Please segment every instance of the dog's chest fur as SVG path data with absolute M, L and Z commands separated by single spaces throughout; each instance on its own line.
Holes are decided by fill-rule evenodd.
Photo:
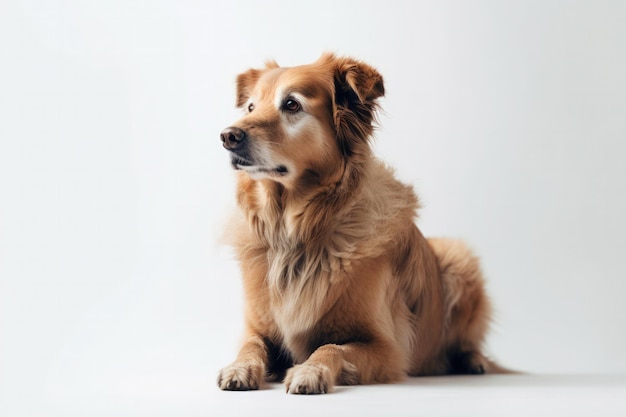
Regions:
M 315 329 L 324 328 L 323 318 L 342 297 L 348 276 L 355 261 L 368 254 L 361 253 L 361 242 L 374 231 L 363 226 L 357 217 L 360 209 L 356 208 L 339 213 L 330 221 L 326 219 L 325 229 L 309 239 L 304 239 L 303 208 L 296 206 L 283 206 L 265 187 L 258 186 L 240 203 L 247 217 L 248 228 L 257 247 L 265 255 L 259 258 L 268 265 L 264 284 L 269 294 L 269 305 L 260 308 L 267 308 L 266 315 L 276 328 L 283 344 L 297 362 L 304 361 L 314 347 Z
M 349 268 L 354 251 L 338 252 L 332 235 L 327 241 L 314 244 L 300 241 L 294 234 L 294 230 L 288 225 L 289 219 L 284 217 L 282 222 L 276 225 L 277 239 L 266 250 L 268 265 L 266 281 L 270 295 L 270 309 L 274 320 L 282 336 L 284 343 L 292 353 L 295 359 L 304 358 L 310 354 L 312 330 L 319 325 L 323 317 L 337 300 L 342 292 L 342 282 Z

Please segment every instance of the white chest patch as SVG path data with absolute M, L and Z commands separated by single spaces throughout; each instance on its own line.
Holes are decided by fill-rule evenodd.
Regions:
M 337 296 L 337 290 L 332 286 L 337 285 L 336 280 L 342 273 L 337 266 L 342 264 L 339 260 L 332 261 L 332 257 L 325 249 L 314 252 L 306 252 L 301 248 L 294 248 L 290 250 L 270 250 L 269 257 L 270 261 L 268 279 L 268 283 L 270 287 L 272 312 L 275 321 L 284 339 L 285 344 L 295 353 L 299 350 L 294 344 L 296 338 L 310 332 L 319 322 L 323 316 L 332 306 L 335 300 L 331 298 Z

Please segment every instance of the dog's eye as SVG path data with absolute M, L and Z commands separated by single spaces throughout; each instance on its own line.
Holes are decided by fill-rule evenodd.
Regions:
M 247 108 L 248 112 L 252 112 L 254 109 L 254 104 L 252 103 L 250 103 Z
M 295 100 L 293 99 L 289 99 L 284 102 L 283 107 L 286 111 L 294 113 L 299 111 L 301 108 L 300 104 Z

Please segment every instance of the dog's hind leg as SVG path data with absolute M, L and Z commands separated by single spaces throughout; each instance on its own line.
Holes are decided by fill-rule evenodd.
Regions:
M 484 283 L 478 259 L 462 241 L 451 239 L 428 239 L 429 244 L 437 257 L 444 294 L 445 318 L 445 334 L 448 372 L 458 374 L 483 374 L 491 369 L 491 362 L 485 358 L 482 352 L 482 346 L 489 326 L 491 307 L 484 288 Z

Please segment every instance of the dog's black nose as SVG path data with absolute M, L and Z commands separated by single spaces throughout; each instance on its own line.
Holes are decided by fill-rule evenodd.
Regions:
M 220 136 L 223 143 L 224 148 L 229 150 L 233 150 L 239 147 L 246 138 L 246 133 L 242 129 L 235 127 L 228 127 L 221 132 Z

